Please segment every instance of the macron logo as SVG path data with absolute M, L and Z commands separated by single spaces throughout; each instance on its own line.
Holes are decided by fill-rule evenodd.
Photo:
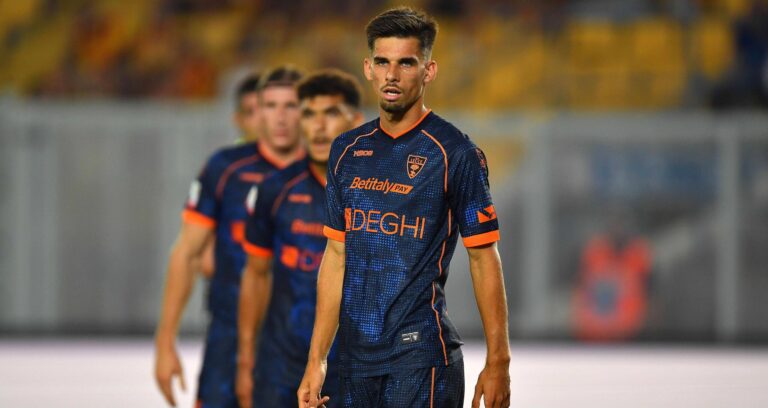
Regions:
M 355 177 L 350 186 L 351 189 L 357 189 L 379 191 L 383 192 L 384 194 L 393 193 L 408 195 L 413 188 L 413 186 L 397 183 L 391 183 L 388 179 L 381 181 L 374 177 L 369 178 L 364 180 L 359 177 Z

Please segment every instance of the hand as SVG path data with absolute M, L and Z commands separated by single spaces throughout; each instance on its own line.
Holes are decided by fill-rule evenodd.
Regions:
M 297 392 L 298 408 L 325 408 L 324 404 L 330 400 L 329 396 L 321 397 L 320 394 L 327 370 L 327 362 L 324 361 L 318 364 L 312 363 L 308 364 L 303 378 Z
M 480 401 L 482 396 L 485 408 L 508 408 L 510 405 L 510 383 L 509 368 L 508 364 L 503 364 L 489 365 L 487 362 L 486 365 L 480 374 L 475 388 L 474 397 L 472 403 L 472 408 L 480 408 Z
M 238 366 L 236 380 L 236 393 L 240 408 L 252 408 L 253 388 L 253 381 L 252 370 L 245 366 Z
M 168 348 L 159 348 L 156 350 L 155 369 L 155 378 L 159 388 L 168 403 L 172 406 L 176 406 L 172 388 L 172 381 L 174 377 L 178 377 L 182 390 L 186 391 L 184 376 L 182 367 L 175 348 L 171 347 Z

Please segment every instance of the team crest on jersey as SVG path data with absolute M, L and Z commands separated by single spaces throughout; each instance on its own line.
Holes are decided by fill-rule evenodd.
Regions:
M 414 155 L 409 155 L 407 162 L 407 171 L 409 178 L 413 179 L 418 175 L 423 168 L 428 158 Z

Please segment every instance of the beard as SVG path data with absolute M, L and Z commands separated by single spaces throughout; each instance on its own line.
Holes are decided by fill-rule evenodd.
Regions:
M 391 102 L 385 100 L 381 100 L 379 104 L 381 109 L 389 114 L 396 115 L 404 114 L 406 112 L 414 105 L 415 101 Z

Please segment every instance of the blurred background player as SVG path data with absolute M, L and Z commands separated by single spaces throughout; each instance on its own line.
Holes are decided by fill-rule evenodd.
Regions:
M 259 138 L 260 126 L 260 122 L 258 106 L 258 93 L 259 77 L 258 73 L 253 73 L 244 78 L 238 85 L 235 97 L 235 103 L 236 109 L 233 115 L 233 121 L 238 129 L 240 137 L 235 141 L 236 144 L 257 142 Z M 205 277 L 209 279 L 213 276 L 215 265 L 214 252 L 215 242 L 215 238 L 211 238 L 202 255 L 198 268 Z
M 379 118 L 337 138 L 331 150 L 327 186 L 328 215 L 324 232 L 329 239 L 319 274 L 317 313 L 306 372 L 297 395 L 299 407 L 317 407 L 329 398 L 320 394 L 326 377 L 328 352 L 337 331 L 342 381 L 340 398 L 344 407 L 460 407 L 464 401 L 464 371 L 460 337 L 447 315 L 444 291 L 448 268 L 460 231 L 468 253 L 475 294 L 486 337 L 487 359 L 476 385 L 472 407 L 478 407 L 482 396 L 486 407 L 509 407 L 510 390 L 507 308 L 500 258 L 495 243 L 499 238 L 497 218 L 490 194 L 485 156 L 462 132 L 424 107 L 425 87 L 437 77 L 437 63 L 430 58 L 438 24 L 426 14 L 404 7 L 387 11 L 373 18 L 366 27 L 369 55 L 364 61 L 364 72 L 379 100 Z
M 305 153 L 299 142 L 298 128 L 299 110 L 295 86 L 302 74 L 290 67 L 280 67 L 263 75 L 259 81 L 257 117 L 260 139 L 258 143 L 246 143 L 223 149 L 211 156 L 197 180 L 193 181 L 182 217 L 182 226 L 169 258 L 166 284 L 162 309 L 156 335 L 156 379 L 163 394 L 171 405 L 175 405 L 171 384 L 173 377 L 178 376 L 184 389 L 183 373 L 175 345 L 177 329 L 194 282 L 193 262 L 201 255 L 207 243 L 215 236 L 215 272 L 208 285 L 207 301 L 211 319 L 207 331 L 205 351 L 198 387 L 198 404 L 202 407 L 237 407 L 234 386 L 237 339 L 237 302 L 242 269 L 245 263 L 245 255 L 241 247 L 247 213 L 245 205 L 247 195 L 253 185 L 259 183 L 275 171 L 286 167 Z
M 326 242 L 322 231 L 326 208 L 325 185 L 331 143 L 340 134 L 360 125 L 363 119 L 360 109 L 360 87 L 355 77 L 337 70 L 324 70 L 305 78 L 298 86 L 301 109 L 301 129 L 306 141 L 308 157 L 275 174 L 259 186 L 254 214 L 248 219 L 244 246 L 248 259 L 242 280 L 239 316 L 239 338 L 237 392 L 241 408 L 260 407 L 282 408 L 295 405 L 295 397 L 306 363 L 315 315 L 317 273 Z M 325 389 L 338 396 L 338 369 L 332 360 Z M 340 406 L 339 401 L 333 400 L 327 406 Z M 258 338 L 258 355 L 254 350 L 254 341 Z M 254 356 L 256 366 L 254 383 Z

